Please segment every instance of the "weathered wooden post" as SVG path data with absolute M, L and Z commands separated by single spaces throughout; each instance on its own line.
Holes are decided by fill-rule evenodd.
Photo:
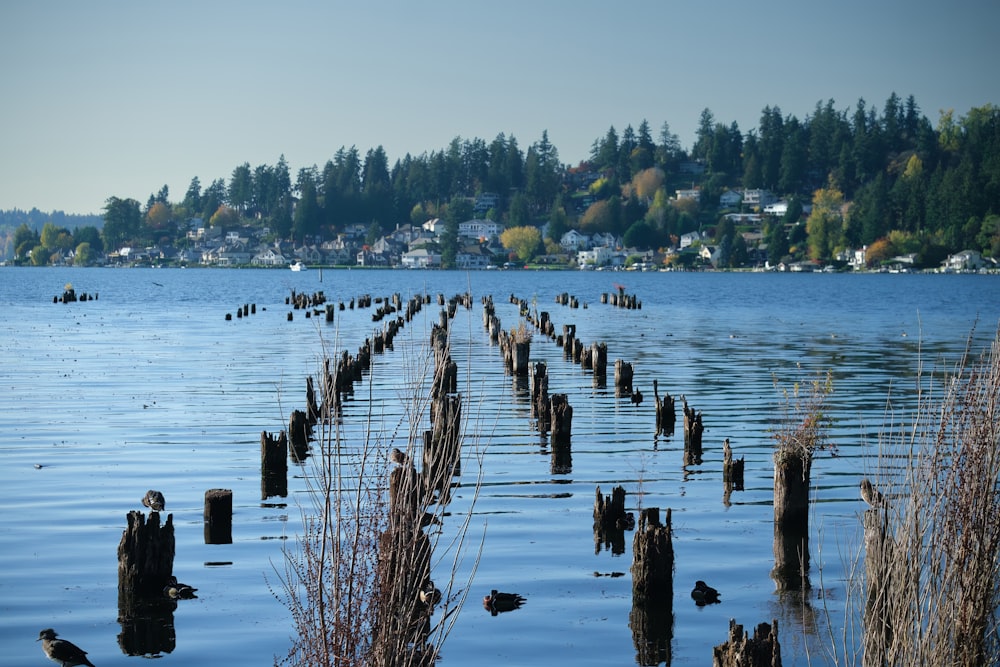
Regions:
M 173 651 L 176 645 L 172 614 L 177 602 L 164 598 L 163 590 L 172 574 L 175 542 L 172 514 L 167 514 L 165 524 L 160 524 L 161 511 L 151 511 L 147 517 L 137 510 L 127 513 L 127 524 L 118 547 L 118 620 L 122 629 L 119 639 L 121 650 L 127 655 L 150 655 Z
M 602 545 L 610 549 L 614 555 L 622 555 L 625 550 L 624 530 L 634 528 L 634 517 L 625 510 L 625 499 L 626 493 L 623 487 L 619 486 L 614 487 L 610 496 L 602 496 L 599 485 L 596 490 L 596 495 L 593 515 L 594 523 L 595 554 L 599 553 Z
M 545 362 L 539 362 L 533 365 L 532 388 L 532 411 L 535 417 L 538 430 L 544 435 L 549 432 L 551 424 L 551 405 L 548 390 L 547 368 Z
M 621 359 L 616 359 L 615 364 L 615 393 L 616 397 L 630 396 L 632 392 L 633 369 L 632 364 Z
M 174 528 L 171 514 L 167 514 L 165 523 L 161 526 L 160 521 L 161 512 L 151 511 L 148 517 L 139 511 L 130 511 L 127 515 L 127 526 L 123 533 L 118 547 L 119 607 L 134 610 L 137 604 L 144 601 L 162 598 L 162 591 L 172 573 L 175 545 Z
M 206 544 L 232 544 L 232 491 L 228 489 L 210 489 L 205 492 L 204 517 L 204 536 Z
M 553 446 L 562 446 L 569 447 L 571 438 L 573 407 L 569 404 L 567 394 L 551 394 L 550 402 L 552 429 L 551 439 Z
M 658 382 L 654 378 L 653 383 L 655 407 L 655 414 L 656 436 L 670 436 L 674 434 L 676 418 L 675 402 L 672 396 L 668 393 L 661 399 L 658 393 Z
M 743 626 L 731 619 L 728 641 L 713 648 L 713 667 L 781 667 L 781 659 L 777 620 L 773 620 L 771 624 L 761 623 L 756 626 L 752 640 L 744 631 Z
M 282 431 L 277 438 L 265 431 L 261 431 L 261 500 L 276 496 L 287 497 L 287 475 L 288 443 L 286 432 Z
M 775 467 L 774 482 L 774 549 L 775 565 L 771 575 L 780 590 L 798 590 L 808 588 L 809 553 L 808 548 L 808 503 L 812 453 L 805 448 L 777 447 L 774 456 Z
M 702 439 L 704 428 L 701 414 L 688 406 L 686 398 L 682 397 L 683 403 L 684 425 L 684 465 L 700 465 L 702 461 L 703 450 Z
M 447 394 L 431 400 L 431 421 L 432 427 L 429 439 L 425 441 L 423 467 L 427 480 L 427 487 L 442 490 L 449 485 L 452 477 L 460 473 L 461 394 Z
M 728 507 L 731 493 L 734 489 L 742 491 L 744 488 L 744 456 L 738 460 L 734 460 L 730 443 L 729 438 L 724 439 L 723 454 L 723 471 L 724 493 L 724 503 Z
M 293 458 L 294 462 L 299 463 L 303 462 L 308 455 L 309 445 L 310 428 L 308 419 L 305 412 L 298 410 L 294 410 L 291 414 L 289 419 L 288 434 L 291 447 L 289 451 Z
M 885 663 L 884 657 L 893 639 L 893 627 L 892 580 L 891 575 L 892 553 L 895 546 L 889 535 L 887 516 L 884 509 L 875 507 L 865 511 L 863 517 L 865 549 L 865 570 L 866 594 L 863 618 L 864 630 L 863 636 L 864 650 L 861 663 L 865 667 L 882 667 Z
M 660 523 L 659 508 L 644 508 L 640 514 L 638 527 L 633 539 L 633 562 L 631 568 L 633 580 L 633 605 L 630 614 L 630 624 L 637 653 L 637 663 L 644 665 L 670 664 L 670 647 L 672 639 L 673 619 L 672 607 L 674 559 L 671 536 L 671 510 L 666 508 L 665 523 Z

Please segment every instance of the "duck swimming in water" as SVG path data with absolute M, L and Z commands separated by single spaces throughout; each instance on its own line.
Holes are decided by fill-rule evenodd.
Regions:
M 193 599 L 198 597 L 195 594 L 197 589 L 185 584 L 179 583 L 175 577 L 171 576 L 163 590 L 164 596 L 173 599 Z
M 698 606 L 704 606 L 710 604 L 720 603 L 719 592 L 715 589 L 709 586 L 703 580 L 697 580 L 694 588 L 691 593 L 691 596 Z
M 518 609 L 523 605 L 526 600 L 523 596 L 515 593 L 511 593 L 499 592 L 494 588 L 490 595 L 484 596 L 483 604 L 485 609 L 495 616 L 499 613 L 511 611 Z

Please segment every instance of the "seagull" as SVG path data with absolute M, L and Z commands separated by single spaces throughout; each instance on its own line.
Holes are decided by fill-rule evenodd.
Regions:
M 158 491 L 151 489 L 147 491 L 142 500 L 143 505 L 157 512 L 164 510 L 165 506 L 165 500 L 163 494 Z
M 169 576 L 167 585 L 163 589 L 164 596 L 173 599 L 193 599 L 198 597 L 194 593 L 198 590 L 186 584 L 179 583 L 175 576 Z
M 495 616 L 499 613 L 512 611 L 520 608 L 525 601 L 524 597 L 515 593 L 509 593 L 499 592 L 494 588 L 490 595 L 484 596 L 483 604 L 485 609 Z
M 862 499 L 870 506 L 876 508 L 888 508 L 888 502 L 880 491 L 877 490 L 874 486 L 867 478 L 863 478 L 860 483 L 860 490 Z
M 53 629 L 49 628 L 41 631 L 36 641 L 42 641 L 42 648 L 46 656 L 51 660 L 65 667 L 73 667 L 79 665 L 95 667 L 87 657 L 87 653 L 69 641 L 57 638 L 57 634 Z
M 719 592 L 715 589 L 709 586 L 703 580 L 697 580 L 694 588 L 691 593 L 691 596 L 695 601 L 698 606 L 702 606 L 722 602 L 719 598 Z

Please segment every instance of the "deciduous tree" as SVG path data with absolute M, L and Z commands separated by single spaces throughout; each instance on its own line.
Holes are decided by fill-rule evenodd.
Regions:
M 530 226 L 509 227 L 500 235 L 500 242 L 504 248 L 515 253 L 522 262 L 527 262 L 535 256 L 541 244 L 541 234 L 537 227 Z

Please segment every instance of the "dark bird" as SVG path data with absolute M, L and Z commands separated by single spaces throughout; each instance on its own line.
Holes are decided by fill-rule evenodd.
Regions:
M 418 598 L 421 604 L 428 608 L 432 608 L 441 602 L 442 598 L 442 594 L 440 590 L 435 587 L 433 581 L 429 581 L 418 591 Z
M 407 458 L 406 454 L 397 448 L 393 448 L 390 453 L 389 457 L 391 462 L 396 464 L 403 465 L 407 462 Z
M 709 586 L 703 580 L 697 580 L 694 588 L 691 593 L 691 596 L 698 606 L 702 606 L 722 602 L 719 598 L 719 592 L 715 589 Z
M 169 576 L 168 582 L 163 591 L 165 597 L 173 599 L 193 599 L 198 597 L 195 594 L 197 589 L 185 584 L 179 583 L 175 576 Z
M 862 499 L 870 506 L 876 508 L 887 508 L 889 504 L 881 492 L 877 490 L 871 482 L 867 478 L 863 478 L 860 483 L 860 490 Z
M 94 666 L 87 657 L 87 653 L 69 641 L 57 638 L 57 634 L 52 628 L 41 630 L 37 641 L 42 641 L 42 648 L 46 656 L 51 660 L 65 667 L 73 667 L 79 665 Z
M 499 592 L 494 588 L 490 595 L 484 596 L 483 604 L 485 609 L 495 616 L 499 613 L 512 611 L 520 608 L 526 600 L 520 594 Z
M 642 393 L 637 388 L 632 394 L 630 398 L 631 402 L 635 405 L 641 404 L 643 397 Z
M 165 500 L 163 494 L 160 492 L 152 489 L 147 491 L 142 500 L 143 505 L 157 512 L 164 510 L 165 506 Z

